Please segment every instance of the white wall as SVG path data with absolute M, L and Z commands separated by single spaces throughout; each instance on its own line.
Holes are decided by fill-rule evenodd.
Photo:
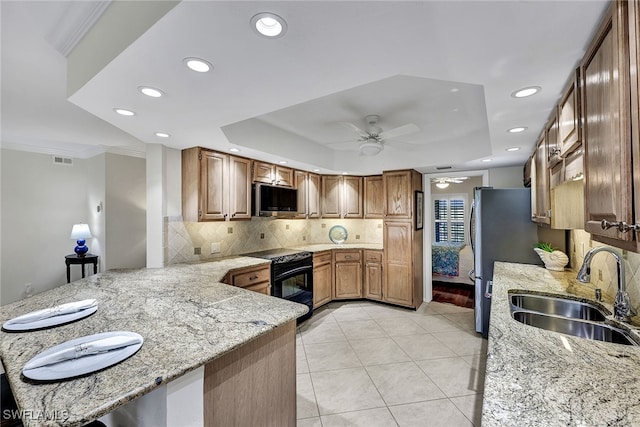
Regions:
M 103 215 L 106 219 L 106 224 L 105 228 L 107 245 L 103 266 L 105 270 L 117 268 L 141 268 L 145 266 L 146 260 L 146 194 L 145 159 L 108 153 L 106 157 L 106 194 Z
M 515 167 L 508 167 L 489 169 L 489 186 L 496 188 L 523 188 L 523 166 L 517 166 Z
M 25 286 L 29 282 L 35 294 L 66 283 L 65 255 L 72 254 L 76 243 L 69 238 L 73 223 L 90 222 L 87 200 L 87 189 L 88 161 L 75 158 L 73 166 L 54 165 L 50 155 L 2 149 L 1 163 L 2 253 L 1 289 L 0 301 L 3 305 L 26 297 Z M 80 275 L 79 267 L 75 266 L 74 273 Z M 91 238 L 87 243 L 93 251 Z

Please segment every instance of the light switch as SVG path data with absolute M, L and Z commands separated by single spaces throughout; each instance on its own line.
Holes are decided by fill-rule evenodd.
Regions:
M 220 243 L 211 243 L 211 248 L 210 253 L 213 254 L 220 253 Z

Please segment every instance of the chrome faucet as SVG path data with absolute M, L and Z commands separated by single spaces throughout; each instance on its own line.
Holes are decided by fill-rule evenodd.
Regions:
M 618 278 L 617 287 L 618 288 L 614 303 L 614 317 L 616 320 L 628 322 L 631 316 L 637 315 L 631 304 L 626 288 L 624 261 L 621 255 L 616 251 L 607 247 L 600 246 L 590 249 L 586 254 L 583 263 L 577 275 L 577 280 L 583 283 L 589 283 L 590 279 L 590 266 L 593 256 L 599 252 L 608 252 L 614 256 L 617 264 L 617 274 Z

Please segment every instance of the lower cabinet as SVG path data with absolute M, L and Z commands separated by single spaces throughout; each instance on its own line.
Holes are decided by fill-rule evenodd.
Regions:
M 243 268 L 231 271 L 223 278 L 222 282 L 235 286 L 267 295 L 271 295 L 270 282 L 270 264 L 253 267 Z
M 333 299 L 362 298 L 362 271 L 361 250 L 336 250 L 334 253 L 334 290 Z
M 363 250 L 364 260 L 364 297 L 368 299 L 378 300 L 382 300 L 383 296 L 382 291 L 383 274 L 382 273 L 382 251 L 376 250 Z
M 313 306 L 316 308 L 331 301 L 332 297 L 332 286 L 333 280 L 332 267 L 332 251 L 324 251 L 315 253 L 314 252 L 313 261 Z

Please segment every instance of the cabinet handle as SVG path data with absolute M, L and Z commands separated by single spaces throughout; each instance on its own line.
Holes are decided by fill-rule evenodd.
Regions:
M 249 280 L 250 278 L 250 280 L 254 280 L 258 278 L 258 276 L 256 275 L 252 275 L 254 276 L 250 276 Z
M 601 222 L 601 227 L 603 230 L 607 230 L 611 228 L 616 228 L 620 232 L 626 233 L 631 230 L 636 231 L 640 231 L 640 224 L 628 224 L 624 221 L 616 222 L 610 222 L 604 219 Z
M 229 215 L 226 213 L 222 216 L 225 218 Z
M 351 256 L 345 256 L 345 259 L 351 259 Z
M 235 217 L 236 215 L 236 213 L 234 213 L 233 212 L 232 217 Z

